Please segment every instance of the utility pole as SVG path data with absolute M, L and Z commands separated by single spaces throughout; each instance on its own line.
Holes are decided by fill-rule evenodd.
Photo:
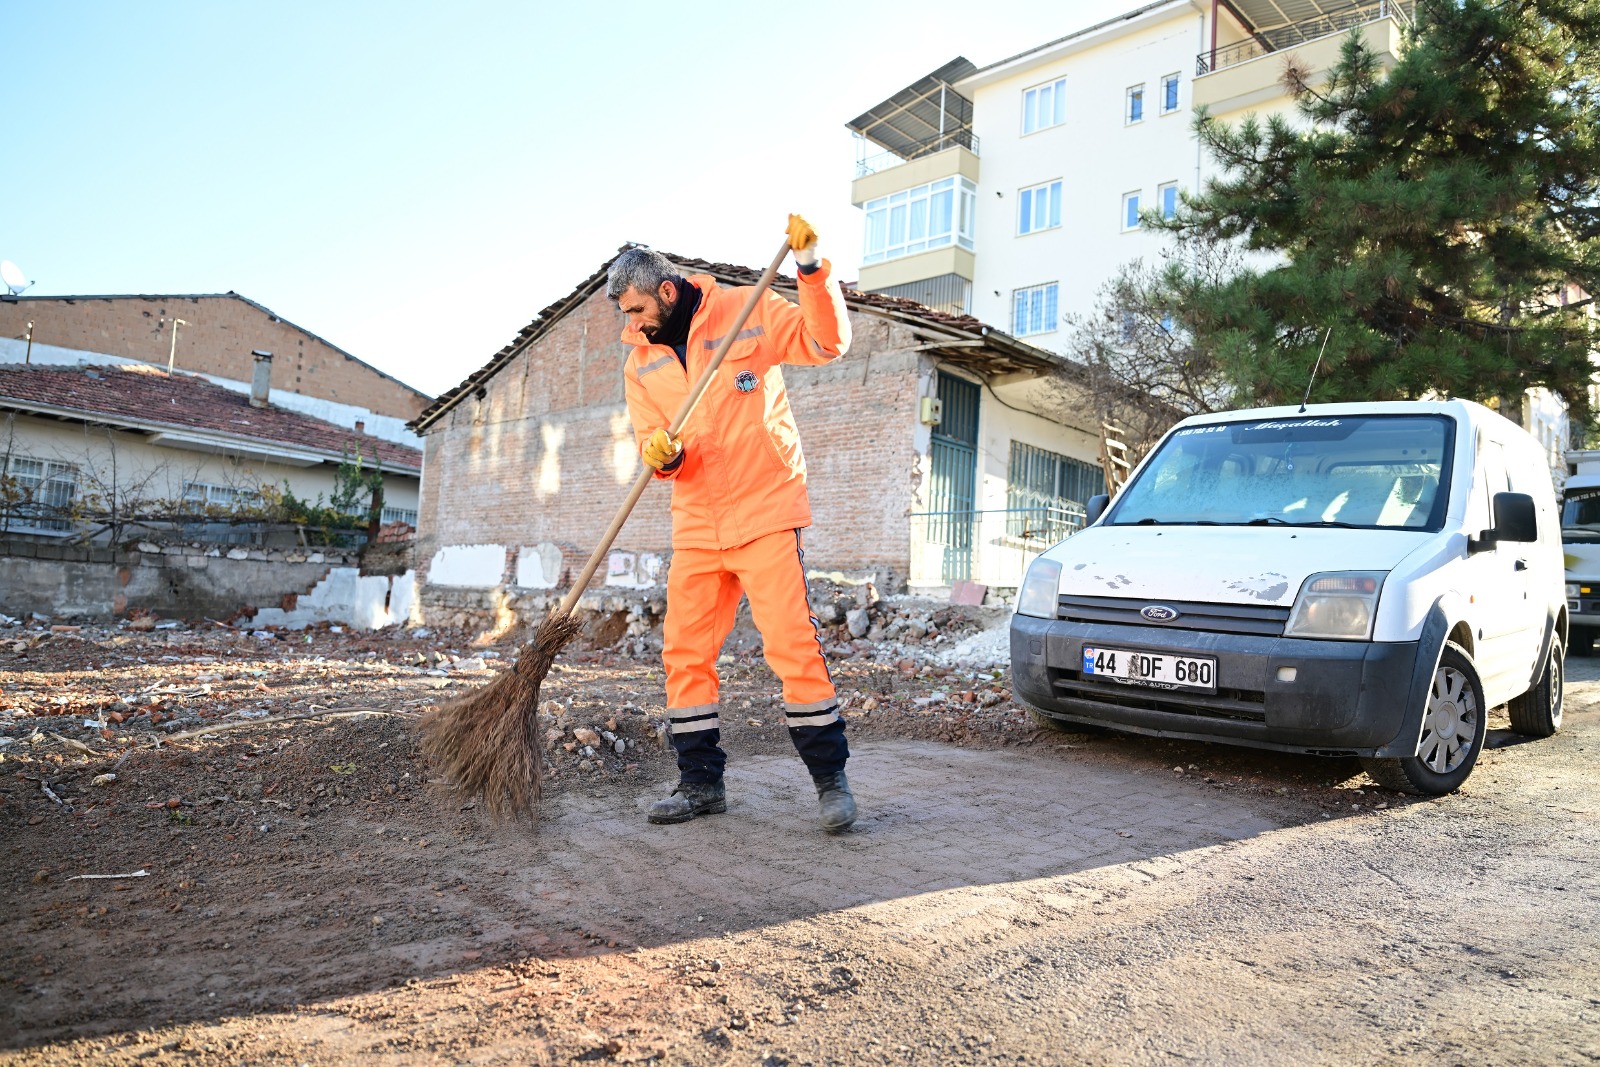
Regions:
M 30 320 L 27 325 L 26 339 L 27 343 L 25 355 L 25 364 L 31 364 L 31 348 L 34 323 Z
M 171 347 L 169 351 L 169 358 L 168 371 L 169 375 L 174 372 L 175 350 L 178 333 L 178 327 L 181 325 L 188 325 L 185 320 L 175 318 L 173 321 L 171 343 Z

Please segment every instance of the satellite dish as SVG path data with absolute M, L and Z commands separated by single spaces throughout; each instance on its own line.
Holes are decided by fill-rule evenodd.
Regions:
M 0 280 L 5 286 L 10 295 L 18 295 L 33 284 L 28 281 L 20 268 L 14 263 L 8 260 L 0 261 Z

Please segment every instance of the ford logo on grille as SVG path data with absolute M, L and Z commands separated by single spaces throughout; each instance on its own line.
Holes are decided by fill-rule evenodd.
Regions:
M 1180 613 L 1175 609 L 1162 605 L 1148 605 L 1140 610 L 1140 614 L 1146 619 L 1153 622 L 1166 622 L 1177 618 Z

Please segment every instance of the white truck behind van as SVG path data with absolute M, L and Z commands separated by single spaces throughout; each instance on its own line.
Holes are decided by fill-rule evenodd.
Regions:
M 1206 740 L 1313 754 L 1357 756 L 1380 784 L 1414 793 L 1446 794 L 1467 779 L 1483 746 L 1489 709 L 1507 702 L 1514 730 L 1545 737 L 1560 729 L 1564 656 L 1569 621 L 1555 493 L 1545 458 L 1534 439 L 1507 419 L 1471 401 L 1350 404 L 1249 410 L 1192 417 L 1172 429 L 1141 463 L 1114 502 L 1091 500 L 1088 527 L 1045 552 L 1029 568 L 1011 625 L 1013 688 L 1041 721 L 1063 726 L 1091 724 L 1152 735 Z
M 1600 631 L 1600 475 L 1581 474 L 1568 476 L 1563 495 L 1561 521 L 1567 597 L 1570 621 L 1570 649 L 1586 654 L 1593 652 L 1595 637 Z

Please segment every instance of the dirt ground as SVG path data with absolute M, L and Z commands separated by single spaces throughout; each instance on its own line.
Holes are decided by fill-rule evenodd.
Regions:
M 1497 719 L 1477 771 L 1458 795 L 1422 801 L 1377 789 L 1352 761 L 1291 757 L 1216 746 L 1042 731 L 1010 700 L 1004 671 L 942 668 L 933 647 L 887 653 L 842 634 L 830 646 L 855 754 L 850 768 L 863 816 L 850 834 L 822 834 L 809 781 L 787 745 L 774 676 L 745 648 L 723 658 L 730 811 L 675 827 L 648 826 L 641 812 L 676 779 L 662 736 L 660 664 L 578 646 L 565 653 L 542 687 L 554 739 L 539 824 L 498 826 L 430 784 L 412 737 L 416 714 L 509 664 L 516 645 L 474 646 L 464 634 L 245 633 L 224 629 L 0 629 L 0 1064 L 671 1063 L 675 1064 L 1236 1063 L 1592 1063 L 1600 1058 L 1599 669 L 1575 658 L 1563 733 L 1526 744 Z

